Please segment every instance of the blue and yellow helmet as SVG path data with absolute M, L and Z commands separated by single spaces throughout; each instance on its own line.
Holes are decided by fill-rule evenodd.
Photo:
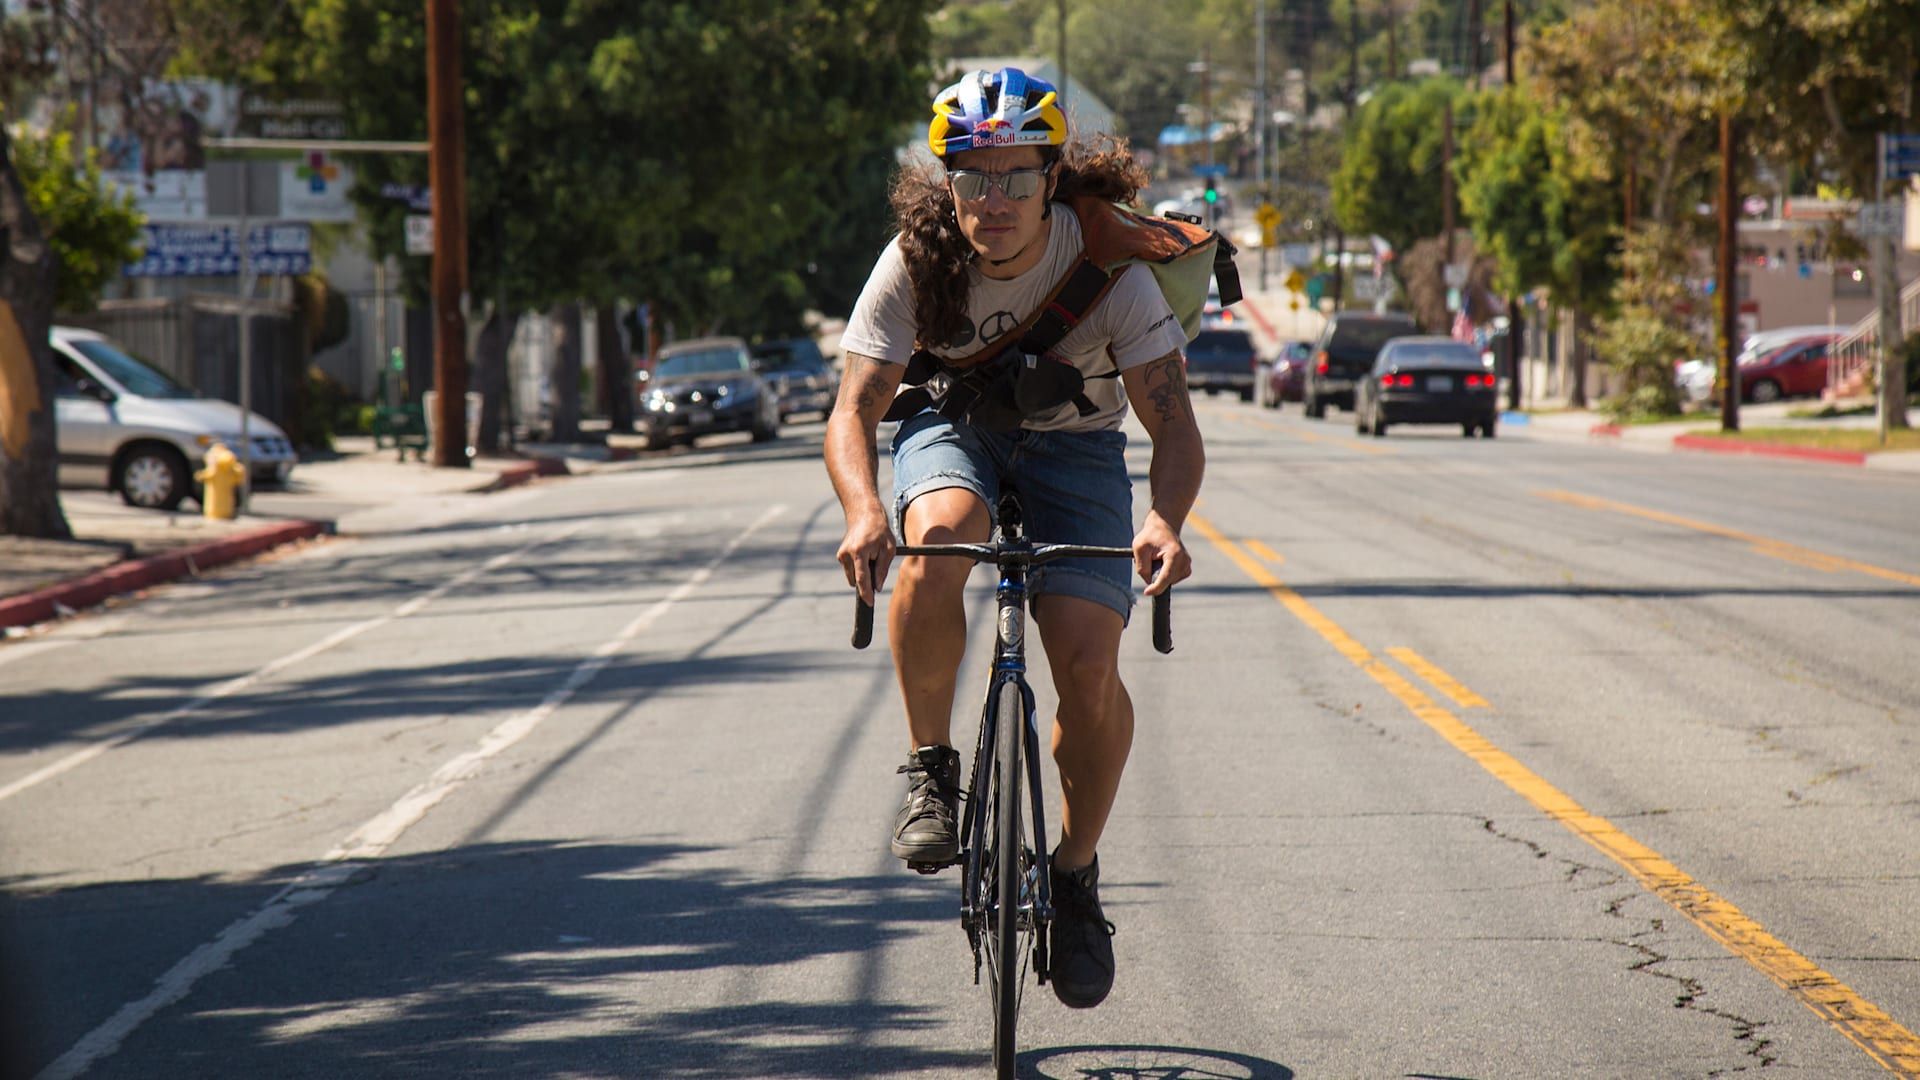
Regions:
M 967 150 L 1021 145 L 1060 146 L 1067 140 L 1067 122 L 1054 86 L 1009 66 L 994 72 L 973 71 L 938 95 L 933 106 L 934 117 L 929 130 L 929 146 L 940 159 Z

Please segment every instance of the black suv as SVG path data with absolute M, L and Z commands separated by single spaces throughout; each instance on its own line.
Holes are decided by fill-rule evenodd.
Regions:
M 1342 311 L 1330 318 L 1315 346 L 1313 357 L 1307 368 L 1303 392 L 1304 410 L 1309 417 L 1321 417 L 1330 403 L 1350 411 L 1354 408 L 1354 391 L 1356 380 L 1366 377 L 1382 347 L 1392 338 L 1418 334 L 1420 330 L 1411 316 L 1403 313 L 1376 313 L 1368 311 Z

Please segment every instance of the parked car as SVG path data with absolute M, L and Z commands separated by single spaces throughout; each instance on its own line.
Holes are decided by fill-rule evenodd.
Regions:
M 118 492 L 127 505 L 172 511 L 188 496 L 199 497 L 193 475 L 202 465 L 207 451 L 218 442 L 241 454 L 241 408 L 228 402 L 206 398 L 131 355 L 103 335 L 84 329 L 54 326 L 49 335 L 56 377 L 55 402 L 59 483 L 66 487 L 102 488 Z M 255 412 L 248 417 L 253 483 L 285 483 L 299 459 L 283 430 Z
M 756 443 L 776 438 L 780 421 L 778 398 L 766 380 L 754 370 L 745 340 L 732 337 L 711 337 L 675 343 L 660 350 L 642 395 L 640 420 L 648 449 L 662 449 L 677 441 L 690 443 L 704 434 L 749 431 Z
M 1757 403 L 1768 403 L 1785 397 L 1818 396 L 1827 386 L 1829 349 L 1840 335 L 1824 333 L 1818 336 L 1795 340 L 1760 351 L 1743 353 L 1738 359 L 1739 381 L 1742 400 Z
M 1268 408 L 1277 409 L 1286 401 L 1299 402 L 1303 400 L 1306 371 L 1312 356 L 1312 344 L 1305 341 L 1290 341 L 1283 344 L 1270 369 L 1268 391 L 1264 403 Z
M 1783 328 L 1749 335 L 1735 361 L 1739 364 L 1742 401 L 1764 403 L 1792 396 L 1818 396 L 1826 387 L 1829 349 L 1843 334 L 1838 328 L 1815 325 Z M 1698 404 L 1714 398 L 1719 362 L 1714 357 L 1684 360 L 1676 365 L 1675 382 L 1685 400 Z
M 1253 340 L 1248 331 L 1233 329 L 1202 329 L 1186 349 L 1187 379 L 1190 388 L 1215 394 L 1224 390 L 1238 393 L 1242 400 L 1251 401 L 1253 396 L 1256 355 Z
M 1361 379 L 1356 389 L 1355 419 L 1357 432 L 1382 437 L 1393 424 L 1460 424 L 1464 438 L 1479 432 L 1484 438 L 1495 438 L 1498 410 L 1496 373 L 1473 345 L 1446 337 L 1398 337 L 1382 347 L 1367 378 Z
M 783 421 L 794 414 L 816 412 L 824 419 L 831 413 L 839 388 L 839 376 L 826 361 L 815 342 L 807 337 L 759 343 L 751 347 L 753 367 L 768 381 L 778 398 L 780 416 Z
M 1382 347 L 1393 338 L 1418 334 L 1418 328 L 1411 316 L 1403 313 L 1376 313 L 1369 311 L 1343 311 L 1335 314 L 1327 322 L 1315 346 L 1313 361 L 1306 374 L 1303 396 L 1304 410 L 1309 417 L 1321 418 L 1330 404 L 1350 410 L 1355 409 L 1355 384 L 1371 371 Z
M 1208 293 L 1203 304 L 1201 316 L 1201 325 L 1202 329 L 1229 327 L 1234 324 L 1236 317 L 1232 309 L 1222 305 L 1218 282 L 1210 278 Z

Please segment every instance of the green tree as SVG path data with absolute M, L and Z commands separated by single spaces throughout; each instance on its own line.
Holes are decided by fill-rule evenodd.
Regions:
M 884 175 L 926 107 L 929 0 L 788 0 L 656 0 L 628 5 L 589 0 L 472 0 L 463 6 L 469 277 L 474 301 L 503 319 L 577 300 L 608 306 L 618 299 L 645 300 L 680 327 L 754 334 L 796 329 L 801 311 L 857 290 L 885 236 Z M 422 6 L 412 0 L 247 0 L 253 44 L 190 42 L 189 62 L 239 66 L 257 77 L 302 81 L 342 100 L 354 133 L 366 138 L 417 139 L 423 135 L 425 30 Z M 427 163 L 415 156 L 364 158 L 356 191 L 378 253 L 402 252 L 405 208 L 378 198 L 384 182 L 425 183 Z M 427 260 L 405 259 L 405 286 L 414 302 L 425 301 Z M 483 350 L 481 384 L 498 356 Z M 507 334 L 495 331 L 482 340 L 502 350 Z
M 1362 107 L 1347 130 L 1340 165 L 1332 181 L 1333 207 L 1343 228 L 1352 233 L 1380 235 L 1397 251 L 1407 251 L 1417 239 L 1440 234 L 1443 223 L 1442 190 L 1443 125 L 1447 103 L 1453 101 L 1456 125 L 1471 121 L 1468 98 L 1458 81 L 1436 77 L 1416 84 L 1396 84 L 1385 87 Z
M 1599 356 L 1622 378 L 1624 388 L 1601 407 L 1617 417 L 1673 415 L 1680 411 L 1680 397 L 1673 376 L 1675 361 L 1697 355 L 1701 342 L 1686 329 L 1681 309 L 1692 298 L 1684 280 L 1689 266 L 1689 246 L 1682 232 L 1667 226 L 1647 225 L 1628 235 L 1621 258 L 1623 273 L 1616 291 L 1618 312 L 1600 322 L 1594 345 Z
M 84 312 L 94 309 L 105 284 L 119 276 L 125 266 L 139 258 L 142 217 L 135 209 L 131 193 L 109 194 L 103 186 L 95 150 L 87 150 L 82 168 L 75 170 L 72 132 L 57 131 L 44 136 L 25 135 L 14 142 L 14 164 L 24 184 L 29 207 L 46 232 L 57 264 L 55 307 L 62 312 Z

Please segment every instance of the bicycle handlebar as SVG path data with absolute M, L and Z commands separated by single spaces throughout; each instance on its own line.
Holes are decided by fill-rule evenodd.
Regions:
M 976 562 L 1035 567 L 1063 558 L 1091 557 L 1132 558 L 1131 548 L 1067 544 L 1041 544 L 1025 552 L 1006 551 L 997 544 L 962 543 L 935 545 L 907 545 L 896 548 L 896 553 L 905 556 L 952 556 L 969 558 Z M 1171 633 L 1170 589 L 1153 597 L 1152 626 L 1153 647 L 1162 654 L 1169 654 L 1173 649 Z M 855 626 L 851 643 L 855 649 L 865 649 L 871 642 L 874 608 L 856 595 Z

